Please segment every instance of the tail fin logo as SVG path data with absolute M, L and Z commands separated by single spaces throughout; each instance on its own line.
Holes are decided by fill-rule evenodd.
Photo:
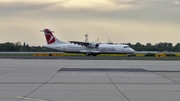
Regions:
M 44 30 L 46 38 L 48 44 L 51 44 L 55 42 L 55 39 L 51 31 L 47 29 Z

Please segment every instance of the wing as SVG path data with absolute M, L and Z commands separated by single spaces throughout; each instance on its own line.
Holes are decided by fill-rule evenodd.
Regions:
M 83 42 L 75 41 L 70 41 L 68 42 L 72 43 L 83 46 L 90 47 L 98 47 L 100 45 L 96 43 Z
M 70 41 L 68 42 L 72 43 L 83 46 L 89 46 L 90 43 L 88 42 L 84 42 L 74 41 Z

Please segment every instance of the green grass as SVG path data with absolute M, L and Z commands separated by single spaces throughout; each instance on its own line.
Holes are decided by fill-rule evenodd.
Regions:
M 0 54 L 0 56 L 32 56 L 32 54 Z

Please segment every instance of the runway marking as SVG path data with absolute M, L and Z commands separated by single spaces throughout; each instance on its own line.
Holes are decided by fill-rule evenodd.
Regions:
M 21 96 L 16 96 L 16 98 L 25 99 L 25 100 L 38 101 L 48 101 L 46 100 L 41 99 L 31 98 Z

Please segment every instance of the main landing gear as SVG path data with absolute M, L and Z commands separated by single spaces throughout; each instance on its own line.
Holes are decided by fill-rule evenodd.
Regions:
M 91 54 L 90 53 L 86 53 L 86 55 L 88 58 Z
M 97 54 L 86 53 L 86 56 L 89 57 L 91 55 L 95 57 Z

